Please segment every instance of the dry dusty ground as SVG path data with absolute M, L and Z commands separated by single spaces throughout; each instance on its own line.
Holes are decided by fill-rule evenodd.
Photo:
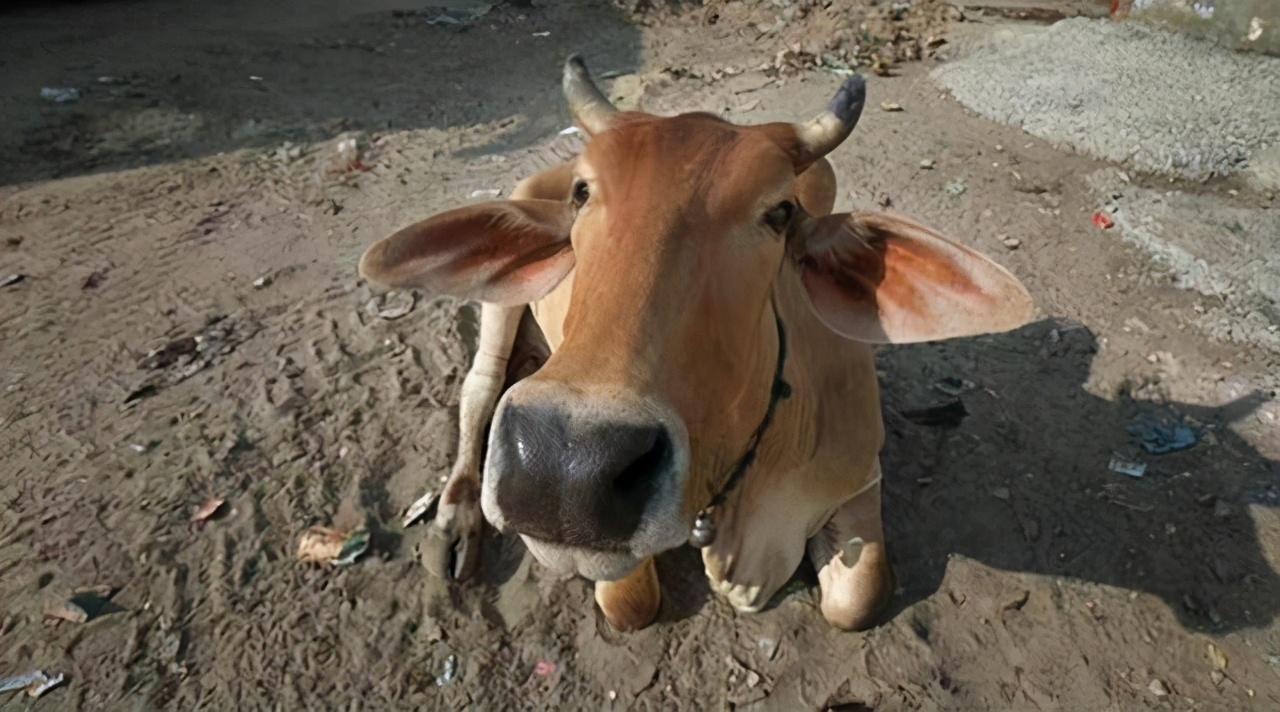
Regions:
M 353 272 L 361 249 L 392 228 L 513 182 L 573 150 L 556 86 L 563 56 L 581 50 L 597 72 L 622 72 L 614 92 L 653 111 L 709 109 L 743 121 L 805 118 L 823 104 L 840 79 L 821 70 L 774 78 L 779 41 L 733 13 L 631 22 L 606 3 L 575 0 L 542 9 L 498 8 L 468 26 L 435 26 L 405 3 L 278 2 L 176 0 L 10 7 L 0 15 L 0 275 L 27 275 L 0 293 L 0 678 L 37 669 L 66 673 L 68 682 L 33 703 L 19 693 L 0 698 L 4 709 L 483 709 L 1276 709 L 1280 704 L 1280 540 L 1277 354 L 1213 340 L 1194 324 L 1205 305 L 1089 219 L 1098 202 L 1084 178 L 1104 166 L 966 113 L 926 76 L 931 59 L 870 80 L 871 105 L 853 138 L 832 156 L 843 182 L 840 207 L 891 204 L 994 256 L 1025 280 L 1041 308 L 1038 322 L 1007 335 L 885 350 L 881 357 L 889 438 L 885 453 L 887 528 L 901 590 L 884 624 L 862 635 L 832 632 L 816 612 L 812 572 L 803 571 L 773 609 L 743 617 L 710 595 L 692 549 L 659 560 L 666 597 L 659 624 L 632 636 L 611 633 L 595 613 L 586 581 L 547 581 L 513 540 L 487 539 L 480 580 L 454 587 L 428 577 L 414 556 L 419 529 L 400 529 L 398 512 L 451 466 L 458 388 L 475 336 L 474 308 L 448 300 L 419 301 L 405 317 L 384 320 Z M 370 555 L 336 571 L 294 561 L 297 534 L 312 524 L 371 528 Z M 1134 416 L 1167 410 L 1196 419 L 1205 432 L 1195 449 L 1155 457 L 1138 451 L 1125 427 Z M 110 586 L 109 600 L 84 623 L 42 623 L 44 611 L 86 586 Z M 954 428 L 914 424 L 900 412 L 941 401 L 958 384 L 969 416 Z M 1270 206 L 1274 198 L 1224 180 L 1180 188 L 1240 206 Z M 147 351 L 198 333 L 206 336 L 197 352 L 139 368 Z M 1142 480 L 1108 471 L 1113 452 L 1149 462 Z M 41 86 L 83 87 L 79 102 L 55 105 L 38 98 Z M 220 517 L 200 528 L 188 520 L 209 496 L 227 499 Z M 338 150 L 346 137 L 359 140 L 358 165 Z

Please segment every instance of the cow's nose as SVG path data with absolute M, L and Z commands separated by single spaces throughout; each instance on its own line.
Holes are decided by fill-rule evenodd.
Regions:
M 670 466 L 672 454 L 671 438 L 664 427 L 656 424 L 625 422 L 593 422 L 590 415 L 573 413 L 553 407 L 511 405 L 504 414 L 495 443 L 505 464 L 496 483 L 498 504 L 508 525 L 519 533 L 552 542 L 597 549 L 609 549 L 624 543 L 634 534 L 658 488 L 660 475 Z

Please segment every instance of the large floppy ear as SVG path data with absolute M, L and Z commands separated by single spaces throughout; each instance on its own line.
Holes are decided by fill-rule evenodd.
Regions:
M 1029 322 L 1034 306 L 1024 286 L 1009 271 L 977 252 L 950 241 L 938 233 L 905 217 L 877 212 L 859 212 L 798 220 L 788 244 L 815 313 L 830 329 L 847 338 L 870 343 L 909 343 L 1007 331 Z
M 404 228 L 369 246 L 359 262 L 359 274 L 372 282 L 395 288 L 416 288 L 434 295 L 447 295 L 507 306 L 526 304 L 547 295 L 575 266 L 569 236 L 575 216 L 571 204 L 560 200 L 524 199 L 489 202 L 453 209 Z

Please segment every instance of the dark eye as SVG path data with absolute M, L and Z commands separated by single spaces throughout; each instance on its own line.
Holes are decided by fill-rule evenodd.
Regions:
M 793 216 L 795 207 L 793 203 L 789 201 L 783 201 L 769 210 L 763 217 L 764 223 L 773 230 L 780 233 L 786 229 L 790 224 Z
M 572 201 L 576 208 L 580 208 L 584 205 L 590 196 L 590 191 L 585 181 L 579 180 L 574 184 L 572 194 Z

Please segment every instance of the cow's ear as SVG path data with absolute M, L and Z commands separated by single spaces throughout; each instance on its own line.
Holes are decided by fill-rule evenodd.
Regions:
M 549 293 L 569 272 L 575 263 L 569 237 L 575 214 L 568 202 L 531 199 L 489 202 L 450 210 L 399 230 L 368 247 L 359 263 L 359 275 L 375 283 L 394 288 L 417 288 L 434 295 L 446 295 L 511 306 L 533 302 Z
M 1004 268 L 975 251 L 955 243 L 921 224 L 900 216 L 875 211 L 799 219 L 795 225 L 788 246 L 816 314 L 829 328 L 847 338 L 870 343 L 910 343 L 1006 331 L 1028 323 L 1033 313 L 1032 300 L 1023 285 Z

